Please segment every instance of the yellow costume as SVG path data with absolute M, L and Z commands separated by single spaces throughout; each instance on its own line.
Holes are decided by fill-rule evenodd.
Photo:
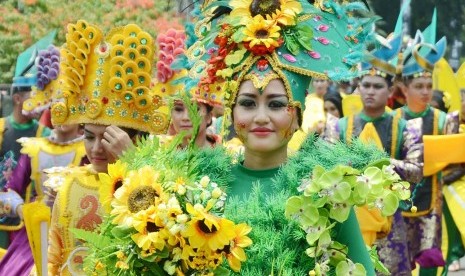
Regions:
M 92 168 L 92 166 L 87 166 L 69 169 L 58 194 L 52 213 L 51 227 L 49 233 L 49 258 L 48 263 L 49 275 L 73 275 L 72 273 L 82 273 L 81 268 L 83 261 L 83 256 L 84 250 L 80 250 L 79 245 L 79 240 L 75 239 L 73 235 L 69 230 L 74 228 L 79 229 L 92 230 L 102 222 L 103 210 L 99 201 L 99 179 L 97 174 Z
M 166 111 L 161 111 L 162 99 L 152 91 L 150 74 L 153 68 L 154 45 L 153 39 L 149 34 L 133 24 L 113 29 L 105 36 L 98 28 L 80 19 L 77 23 L 68 25 L 67 29 L 66 42 L 60 50 L 61 55 L 60 72 L 58 80 L 62 85 L 61 93 L 54 98 L 51 106 L 52 122 L 56 124 L 81 124 L 114 125 L 157 134 L 166 129 L 168 122 Z M 48 275 L 83 275 L 82 266 L 86 252 L 81 246 L 81 242 L 75 238 L 71 230 L 76 229 L 92 230 L 102 222 L 102 216 L 105 212 L 99 199 L 104 190 L 112 196 L 115 187 L 103 186 L 92 166 L 75 168 L 70 171 L 66 170 L 53 174 L 47 186 L 58 187 L 58 194 L 53 208 L 49 241 L 48 264 Z

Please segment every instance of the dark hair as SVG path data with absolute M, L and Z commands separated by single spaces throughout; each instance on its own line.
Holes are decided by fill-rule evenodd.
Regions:
M 342 99 L 341 95 L 337 92 L 328 92 L 323 96 L 324 101 L 328 101 L 334 104 L 339 112 L 340 118 L 344 117 L 343 113 L 342 104 Z
M 444 101 L 444 95 L 443 91 L 439 90 L 433 90 L 432 102 L 433 101 L 435 101 L 437 104 L 437 109 L 438 109 L 446 113 L 448 113 L 448 109 Z

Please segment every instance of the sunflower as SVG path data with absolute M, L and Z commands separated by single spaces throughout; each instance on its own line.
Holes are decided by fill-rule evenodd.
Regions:
M 229 244 L 235 235 L 233 228 L 234 224 L 233 222 L 223 218 L 220 218 L 208 213 L 208 207 L 206 210 L 201 204 L 196 204 L 194 208 L 189 202 L 186 207 L 188 212 L 194 217 L 187 223 L 187 227 L 183 234 L 189 241 L 189 243 L 192 247 L 197 249 L 205 246 L 213 251 L 220 249 Z
M 166 196 L 160 183 L 157 182 L 159 175 L 150 166 L 146 166 L 136 171 L 130 172 L 120 188 L 114 192 L 115 199 L 113 199 L 111 204 L 113 208 L 110 215 L 115 216 L 112 223 L 116 224 L 133 225 L 134 215 L 141 211 L 148 210 L 151 206 L 155 206 L 162 202 L 166 201 Z
M 239 272 L 241 268 L 241 262 L 244 262 L 246 259 L 246 255 L 243 248 L 250 246 L 252 244 L 252 240 L 246 235 L 251 231 L 251 227 L 246 224 L 242 223 L 234 226 L 235 238 L 231 241 L 230 245 L 225 247 L 224 251 L 230 267 L 232 269 L 236 272 Z
M 231 16 L 239 18 L 242 25 L 247 25 L 248 22 L 258 15 L 261 15 L 284 26 L 288 26 L 295 25 L 295 18 L 302 10 L 301 4 L 295 0 L 231 0 L 230 6 L 232 7 Z
M 111 210 L 111 202 L 113 198 L 114 193 L 117 189 L 123 185 L 123 182 L 127 174 L 127 164 L 123 163 L 119 160 L 116 163 L 108 165 L 108 173 L 99 173 L 99 178 L 102 183 L 99 188 L 100 201 L 104 209 L 109 214 Z
M 244 30 L 244 34 L 247 36 L 244 39 L 245 42 L 250 42 L 249 47 L 252 48 L 256 45 L 265 45 L 268 49 L 270 46 L 274 47 L 278 47 L 279 45 L 278 39 L 280 38 L 280 27 L 274 22 L 265 20 L 262 15 L 258 15 L 248 24 Z

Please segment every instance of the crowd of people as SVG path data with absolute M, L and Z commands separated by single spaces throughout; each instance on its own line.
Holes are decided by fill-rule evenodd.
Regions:
M 446 38 L 437 39 L 435 21 L 409 41 L 398 28 L 384 39 L 375 33 L 373 16 L 365 5 L 335 1 L 274 1 L 234 0 L 197 3 L 195 17 L 183 30 L 168 30 L 153 38 L 142 25 L 128 24 L 105 33 L 90 22 L 79 20 L 66 26 L 66 42 L 60 46 L 52 45 L 53 40 L 32 46 L 18 62 L 12 86 L 13 114 L 0 119 L 0 248 L 0 275 L 223 275 L 224 270 L 241 275 L 441 275 L 461 269 L 459 261 L 465 255 L 463 213 L 465 193 L 465 97 L 460 95 L 460 83 L 465 83 L 465 66 L 450 81 L 456 83 L 456 91 L 446 91 L 437 80 L 439 62 L 445 67 Z M 396 26 L 402 26 L 401 15 Z

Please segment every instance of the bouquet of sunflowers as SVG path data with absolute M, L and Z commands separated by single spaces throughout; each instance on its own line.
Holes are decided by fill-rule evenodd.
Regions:
M 77 238 L 84 240 L 87 252 L 84 264 L 86 274 L 110 275 L 228 275 L 230 269 L 238 272 L 246 259 L 245 248 L 253 243 L 246 235 L 252 230 L 247 224 L 237 224 L 222 216 L 226 195 L 222 188 L 228 180 L 228 176 L 223 173 L 231 163 L 222 148 L 205 150 L 177 149 L 175 140 L 171 145 L 161 145 L 156 137 L 141 143 L 132 151 L 125 154 L 121 160 L 109 166 L 108 174 L 98 174 L 102 182 L 100 193 L 102 204 L 109 214 L 107 218 L 96 232 L 72 229 Z

